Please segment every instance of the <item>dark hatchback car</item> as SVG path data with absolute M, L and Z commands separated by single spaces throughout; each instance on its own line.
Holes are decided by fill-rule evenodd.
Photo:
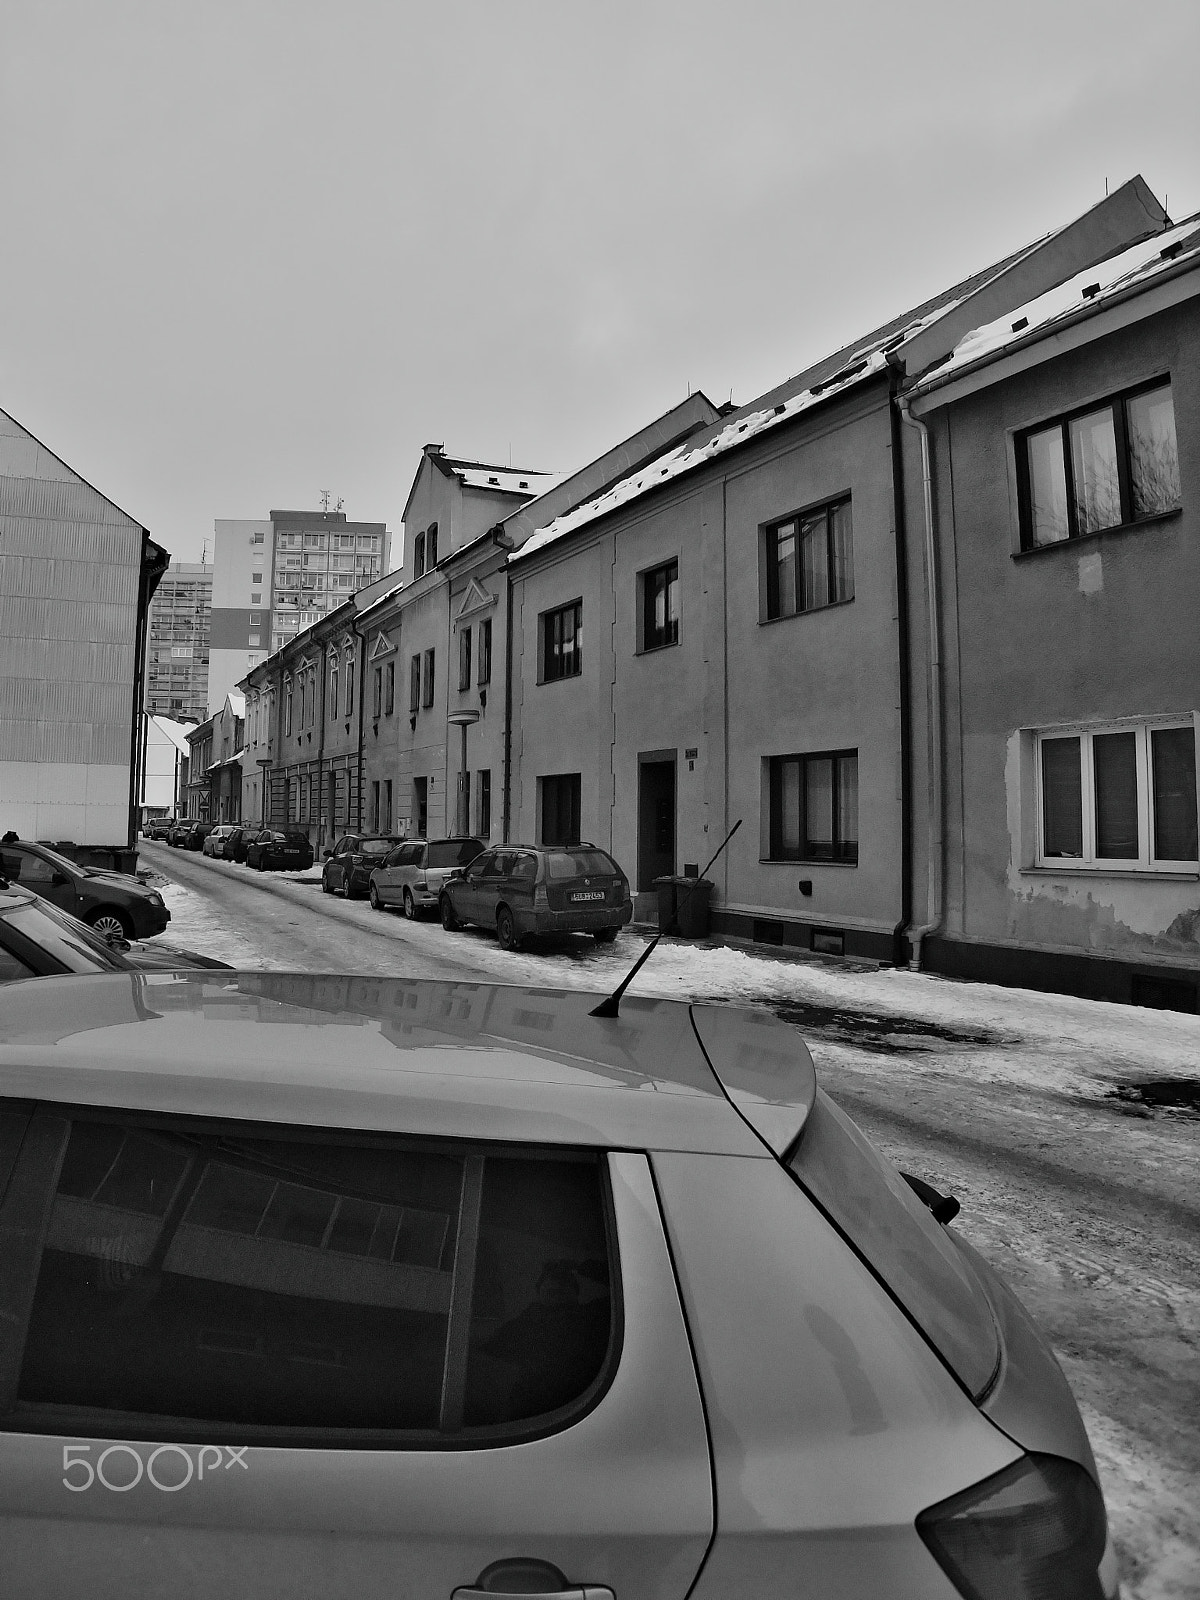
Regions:
M 31 892 L 12 886 L 0 889 L 0 983 L 32 977 L 133 970 L 156 971 L 189 968 L 227 968 L 227 964 L 199 953 L 157 942 L 151 946 L 115 938 L 110 941 L 79 920 Z
M 495 930 L 501 947 L 512 950 L 528 935 L 587 932 L 601 943 L 611 943 L 633 914 L 628 881 L 616 861 L 601 849 L 587 843 L 568 846 L 501 846 L 480 854 L 461 874 L 447 880 L 439 900 L 443 927 L 452 930 L 467 922 Z
M 261 830 L 256 826 L 240 826 L 230 834 L 225 842 L 222 853 L 224 859 L 240 863 L 245 863 L 249 845 Z
M 346 898 L 356 898 L 368 893 L 371 874 L 395 847 L 405 842 L 403 835 L 360 834 L 343 836 L 326 854 L 322 875 L 322 888 L 325 893 L 339 893 Z
M 97 929 L 98 933 L 131 939 L 151 937 L 164 931 L 171 917 L 159 893 L 126 874 L 80 866 L 47 846 L 16 840 L 0 847 L 0 872 L 10 883 L 27 889 Z
M 299 829 L 285 828 L 267 828 L 252 835 L 246 848 L 245 865 L 260 870 L 305 870 L 313 865 L 313 849 L 306 833 Z

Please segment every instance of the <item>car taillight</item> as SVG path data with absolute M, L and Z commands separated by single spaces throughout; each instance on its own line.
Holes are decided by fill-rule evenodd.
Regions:
M 1054 1456 L 1031 1454 L 986 1481 L 921 1513 L 916 1520 L 917 1531 L 966 1600 L 1104 1600 L 1098 1569 L 1106 1546 L 1106 1517 L 1101 1493 L 1089 1475 L 1077 1464 Z
M 547 890 L 544 884 L 537 884 L 534 889 L 532 905 L 534 909 L 547 909 L 549 904 Z

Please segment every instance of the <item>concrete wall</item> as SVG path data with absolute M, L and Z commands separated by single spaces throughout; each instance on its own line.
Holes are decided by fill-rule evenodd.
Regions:
M 1190 716 L 1200 707 L 1200 659 L 1196 631 L 1200 587 L 1200 312 L 1195 299 L 971 395 L 934 415 L 946 644 L 947 768 L 946 938 L 963 942 L 1193 967 L 1200 964 L 1200 880 L 1195 873 L 1174 876 L 1035 867 L 1036 794 L 1033 770 L 1033 728 L 1170 714 Z M 1020 553 L 1014 432 L 1167 372 L 1171 375 L 1182 473 L 1182 511 L 1134 528 Z
M 886 386 L 881 383 L 775 437 L 697 473 L 684 484 L 514 564 L 513 837 L 532 841 L 538 834 L 538 778 L 554 773 L 581 772 L 582 836 L 610 847 L 633 882 L 637 880 L 639 756 L 674 756 L 676 764 L 676 866 L 703 865 L 736 820 L 743 824 L 712 874 L 721 925 L 745 933 L 786 927 L 788 939 L 807 944 L 813 928 L 844 934 L 847 946 L 889 955 L 903 905 L 896 557 L 890 421 Z M 772 757 L 844 749 L 859 751 L 859 864 L 769 861 L 767 761 Z M 852 601 L 795 617 L 766 622 L 760 601 L 763 527 L 796 511 L 849 494 L 852 500 L 855 588 Z M 680 561 L 680 644 L 640 655 L 637 648 L 638 574 L 674 556 Z M 583 672 L 578 678 L 538 683 L 539 616 L 583 596 Z M 811 882 L 811 896 L 800 895 L 799 880 Z
M 208 688 L 208 710 L 215 713 L 249 670 L 267 655 L 271 648 L 273 549 L 273 529 L 269 519 L 218 519 L 214 521 L 214 546 Z M 254 591 L 262 595 L 262 605 L 250 606 L 250 596 Z M 262 573 L 261 587 L 250 585 L 254 573 Z M 258 636 L 259 644 L 252 648 L 249 643 L 252 633 Z M 262 543 L 254 543 L 255 533 L 262 534 Z
M 14 828 L 23 837 L 72 840 L 87 845 L 125 845 L 129 835 L 138 598 L 143 544 L 143 528 L 80 478 L 7 415 L 0 413 L 0 829 Z

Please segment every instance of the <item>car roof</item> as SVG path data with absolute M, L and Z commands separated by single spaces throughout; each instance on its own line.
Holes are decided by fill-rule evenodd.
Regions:
M 34 892 L 12 884 L 0 874 L 0 914 L 15 909 L 19 906 L 34 902 L 39 898 Z
M 782 1152 L 798 1134 L 816 1091 L 811 1059 L 798 1031 L 764 1012 L 625 996 L 617 1020 L 590 1016 L 597 997 L 582 991 L 358 976 L 191 970 L 25 980 L 6 985 L 0 1015 L 0 1095 L 143 1111 L 447 1137 L 640 1149 L 691 1150 L 765 1158 Z

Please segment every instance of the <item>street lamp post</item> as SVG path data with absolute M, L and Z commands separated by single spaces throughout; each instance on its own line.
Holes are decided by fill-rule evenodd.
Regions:
M 469 831 L 469 819 L 467 815 L 467 794 L 466 787 L 467 759 L 466 736 L 468 727 L 479 720 L 479 711 L 474 709 L 465 709 L 451 713 L 447 719 L 449 725 L 458 726 L 461 731 L 461 747 L 456 809 L 457 813 L 456 833 L 460 836 L 466 836 Z

